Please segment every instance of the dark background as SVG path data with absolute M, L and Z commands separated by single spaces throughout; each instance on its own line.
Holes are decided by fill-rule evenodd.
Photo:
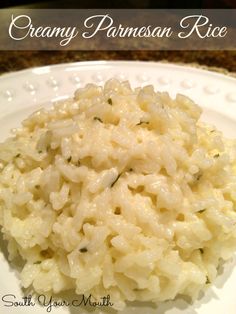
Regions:
M 20 6 L 25 6 L 37 8 L 101 8 L 236 8 L 236 0 L 177 0 L 179 1 L 171 0 L 164 0 L 160 1 L 156 0 L 114 0 L 116 1 L 107 0 L 103 1 L 95 0 L 79 1 L 81 0 L 67 0 L 49 1 L 43 0 L 39 1 L 31 0 L 1 0 L 0 7 Z

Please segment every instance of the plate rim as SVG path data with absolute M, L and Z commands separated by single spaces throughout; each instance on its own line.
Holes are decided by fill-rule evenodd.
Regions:
M 21 70 L 4 73 L 0 74 L 0 80 L 5 79 L 9 79 L 18 76 L 26 74 L 37 74 L 34 72 L 42 70 L 42 72 L 42 74 L 46 72 L 44 70 L 48 69 L 50 73 L 53 69 L 58 70 L 62 69 L 66 67 L 74 67 L 79 66 L 83 67 L 90 66 L 114 66 L 118 65 L 129 66 L 133 66 L 137 65 L 150 67 L 157 66 L 172 68 L 179 70 L 183 69 L 187 70 L 191 70 L 200 74 L 211 75 L 215 76 L 215 77 L 227 79 L 231 81 L 236 83 L 236 77 L 229 75 L 231 74 L 220 73 L 213 70 L 209 69 L 202 68 L 200 64 L 195 66 L 190 63 L 183 64 L 171 62 L 158 61 L 126 60 L 91 60 L 85 61 L 65 62 L 47 65 L 38 66 L 26 68 Z M 228 73 L 233 73 L 232 71 Z

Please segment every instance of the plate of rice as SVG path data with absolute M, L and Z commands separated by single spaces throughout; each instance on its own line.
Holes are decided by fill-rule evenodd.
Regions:
M 235 78 L 196 68 L 171 64 L 147 62 L 122 62 L 99 61 L 66 64 L 31 69 L 4 75 L 0 79 L 0 120 L 1 124 L 0 147 L 0 228 L 1 232 L 0 269 L 1 278 L 0 301 L 3 313 L 60 313 L 179 314 L 209 314 L 236 314 L 236 301 L 234 296 L 236 277 L 236 107 Z

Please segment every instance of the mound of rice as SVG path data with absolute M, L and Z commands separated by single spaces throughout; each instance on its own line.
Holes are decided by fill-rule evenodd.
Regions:
M 20 255 L 25 262 L 21 275 L 23 288 L 32 286 L 37 293 L 55 293 L 74 288 L 77 294 L 91 295 L 97 300 L 109 293 L 115 309 L 124 308 L 126 300 L 133 300 L 158 302 L 173 299 L 179 294 L 195 298 L 201 290 L 215 279 L 220 262 L 231 257 L 236 247 L 236 141 L 224 139 L 221 132 L 200 122 L 201 109 L 187 97 L 178 94 L 175 100 L 166 93 L 155 92 L 152 85 L 132 90 L 128 82 L 110 80 L 102 87 L 90 84 L 76 91 L 73 99 L 56 105 L 48 111 L 43 109 L 35 113 L 22 123 L 22 128 L 16 130 L 14 136 L 0 145 L 0 223 L 4 237 L 7 241 L 10 260 Z

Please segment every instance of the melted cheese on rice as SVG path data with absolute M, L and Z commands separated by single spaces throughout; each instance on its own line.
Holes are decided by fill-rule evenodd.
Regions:
M 194 298 L 217 276 L 217 268 L 221 259 L 228 260 L 236 249 L 236 143 L 232 140 L 226 140 L 217 129 L 199 122 L 201 110 L 193 101 L 182 95 L 178 95 L 173 99 L 166 93 L 155 92 L 153 86 L 131 89 L 129 83 L 110 80 L 102 87 L 91 84 L 75 92 L 74 99 L 59 103 L 49 110 L 42 109 L 27 118 L 13 136 L 0 145 L 0 224 L 4 237 L 7 241 L 10 260 L 20 255 L 24 261 L 21 278 L 23 288 L 32 286 L 37 293 L 55 293 L 74 288 L 77 294 L 91 295 L 95 298 L 110 294 L 115 309 L 122 309 L 127 301 L 151 301 L 156 303 L 175 298 L 179 293 Z

